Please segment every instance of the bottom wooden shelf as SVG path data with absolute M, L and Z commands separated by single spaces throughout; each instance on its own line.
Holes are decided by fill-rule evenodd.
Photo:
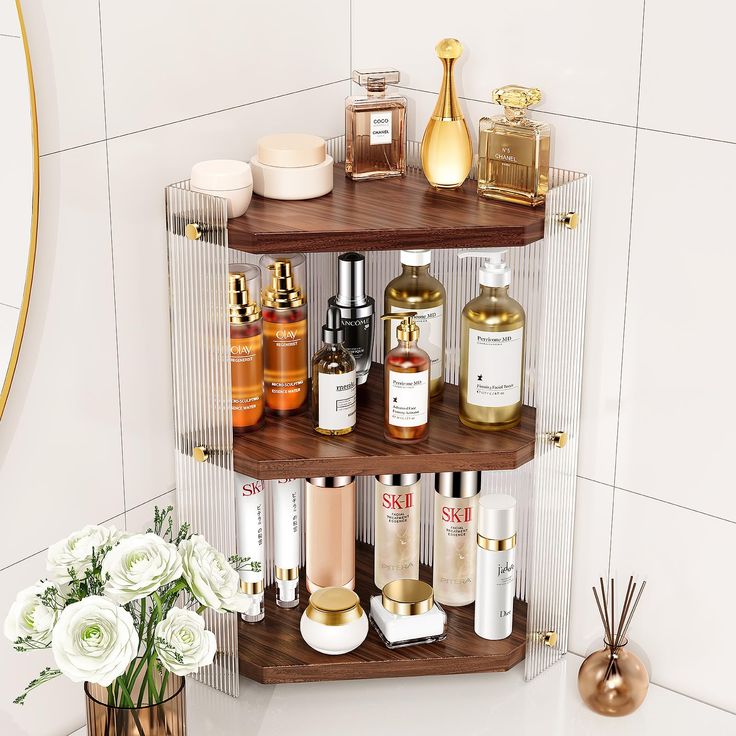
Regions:
M 481 672 L 506 671 L 524 659 L 526 631 L 526 603 L 515 601 L 512 637 L 501 641 L 488 641 L 476 636 L 473 629 L 474 605 L 459 608 L 445 607 L 448 617 L 448 636 L 443 642 L 391 650 L 384 646 L 372 626 L 364 643 L 355 651 L 339 656 L 323 655 L 309 648 L 302 640 L 299 629 L 300 617 L 309 600 L 302 571 L 299 608 L 282 610 L 276 606 L 274 586 L 266 590 L 266 619 L 262 622 L 252 625 L 239 620 L 239 661 L 241 674 L 261 683 L 270 684 Z M 356 591 L 367 614 L 370 596 L 379 593 L 373 584 L 373 547 L 358 543 L 356 550 Z M 419 576 L 431 583 L 431 568 L 423 565 Z

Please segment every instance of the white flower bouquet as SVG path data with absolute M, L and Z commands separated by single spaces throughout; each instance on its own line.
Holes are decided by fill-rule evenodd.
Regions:
M 189 524 L 183 524 L 175 535 L 173 528 L 172 507 L 155 511 L 154 528 L 143 534 L 125 534 L 112 527 L 88 526 L 49 548 L 47 564 L 48 577 L 19 592 L 5 620 L 4 633 L 18 652 L 51 648 L 57 668 L 45 668 L 14 702 L 22 704 L 31 690 L 62 674 L 74 681 L 93 683 L 107 688 L 108 705 L 123 708 L 137 708 L 162 702 L 170 672 L 181 677 L 213 662 L 216 649 L 215 635 L 206 629 L 202 612 L 207 608 L 220 612 L 242 612 L 250 605 L 240 589 L 238 570 L 259 571 L 259 563 L 235 556 L 228 559 L 199 535 L 191 534 Z

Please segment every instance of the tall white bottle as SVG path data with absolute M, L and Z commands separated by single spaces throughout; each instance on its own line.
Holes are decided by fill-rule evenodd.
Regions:
M 237 514 L 237 551 L 240 556 L 250 558 L 251 564 L 256 563 L 257 570 L 239 570 L 241 590 L 249 599 L 249 607 L 240 617 L 247 622 L 254 623 L 263 620 L 265 615 L 264 604 L 264 536 L 263 528 L 265 519 L 264 486 L 263 481 L 235 472 L 235 490 Z
M 477 542 L 477 556 L 475 615 L 474 630 L 477 635 L 488 640 L 499 640 L 507 638 L 512 633 L 515 584 L 516 510 L 516 500 L 509 495 L 491 494 L 480 497 Z
M 270 482 L 274 514 L 274 558 L 277 606 L 284 608 L 293 608 L 299 605 L 299 552 L 301 531 L 300 526 L 300 502 L 302 479 L 278 479 Z

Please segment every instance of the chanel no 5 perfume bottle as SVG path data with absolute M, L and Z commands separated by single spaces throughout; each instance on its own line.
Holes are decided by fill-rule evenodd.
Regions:
M 406 113 L 406 98 L 385 92 L 387 85 L 399 83 L 400 73 L 394 70 L 375 70 L 357 71 L 353 71 L 353 81 L 366 89 L 367 95 L 349 96 L 346 100 L 346 148 L 345 173 L 354 180 L 382 178 L 405 175 L 406 170 L 406 142 L 405 135 Z
M 551 134 L 551 128 L 549 124 L 526 118 L 527 108 L 540 102 L 543 97 L 539 89 L 511 85 L 493 90 L 492 101 L 504 107 L 504 114 L 480 119 L 479 130 L 478 193 L 489 198 L 535 206 L 544 202 L 548 187 Z

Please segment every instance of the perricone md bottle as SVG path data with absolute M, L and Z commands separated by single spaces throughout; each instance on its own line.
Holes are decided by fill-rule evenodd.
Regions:
M 433 585 L 436 600 L 449 606 L 462 606 L 473 603 L 475 596 L 476 539 L 478 494 L 480 490 L 481 473 L 473 471 L 435 473 L 435 494 L 433 577 Z
M 377 475 L 375 487 L 375 538 L 374 561 L 374 581 L 377 588 L 382 589 L 388 582 L 401 579 L 419 579 L 420 503 L 420 474 Z
M 260 260 L 262 272 L 262 309 L 263 319 L 265 398 L 267 409 L 271 415 L 284 416 L 299 413 L 306 407 L 308 392 L 308 381 L 307 306 L 303 286 L 305 282 L 305 260 L 302 254 L 264 255 Z

